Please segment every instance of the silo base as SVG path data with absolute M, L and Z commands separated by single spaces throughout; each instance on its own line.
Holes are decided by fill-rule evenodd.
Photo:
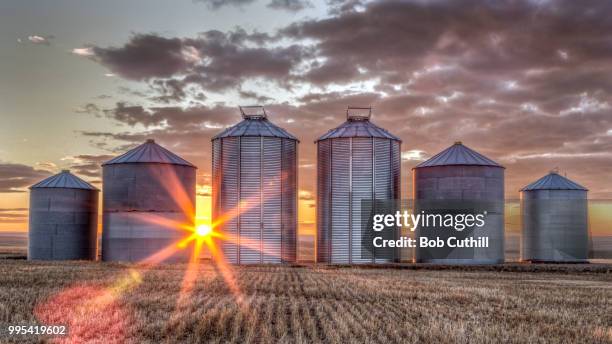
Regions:
M 501 264 L 505 263 L 503 259 L 494 259 L 496 260 L 490 259 L 430 259 L 426 260 L 415 260 L 416 263 L 421 263 L 441 265 L 492 265 Z
M 590 263 L 588 259 L 566 260 L 551 260 L 531 259 L 520 260 L 522 262 L 534 264 L 590 264 Z

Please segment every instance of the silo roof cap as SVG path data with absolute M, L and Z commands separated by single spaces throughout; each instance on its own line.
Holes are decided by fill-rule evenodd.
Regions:
M 339 138 L 361 137 L 376 138 L 383 138 L 402 142 L 400 138 L 392 134 L 388 131 L 376 125 L 370 121 L 372 108 L 370 107 L 348 107 L 347 112 L 347 121 L 335 128 L 330 130 L 325 134 L 318 138 L 316 142 L 328 139 Z
M 135 148 L 102 164 L 102 166 L 114 164 L 135 163 L 158 163 L 178 165 L 193 167 L 195 168 L 196 166 L 161 146 L 151 139 L 147 139 L 146 142 Z
M 247 106 L 243 107 L 239 107 L 243 120 L 237 124 L 226 129 L 213 137 L 212 140 L 228 137 L 255 136 L 256 137 L 276 137 L 289 139 L 299 141 L 296 137 L 291 134 L 284 129 L 274 124 L 267 119 L 267 114 L 262 106 Z
M 520 191 L 543 190 L 576 190 L 589 191 L 586 188 L 561 175 L 556 171 L 552 171 L 543 177 L 521 189 Z
M 76 176 L 71 174 L 69 170 L 62 170 L 62 172 L 47 178 L 31 186 L 30 189 L 41 188 L 66 188 L 75 189 L 94 190 L 98 191 L 98 189 L 89 183 Z
M 456 141 L 453 145 L 414 167 L 417 168 L 439 166 L 456 165 L 479 166 L 490 166 L 503 168 L 503 166 L 481 154 L 463 145 L 461 141 Z

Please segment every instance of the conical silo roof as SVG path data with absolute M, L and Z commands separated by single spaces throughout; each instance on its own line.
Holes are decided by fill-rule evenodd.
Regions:
M 415 168 L 455 165 L 476 166 L 490 166 L 503 168 L 503 166 L 464 145 L 460 142 L 456 142 L 452 146 L 435 155 L 429 159 L 417 165 Z
M 555 171 L 551 171 L 549 174 L 528 185 L 521 189 L 521 191 L 544 190 L 578 190 L 587 191 L 589 190 L 567 178 L 560 175 Z
M 250 106 L 248 107 L 239 107 L 242 114 L 243 120 L 237 124 L 226 129 L 213 137 L 212 140 L 227 137 L 251 136 L 260 137 L 276 137 L 290 139 L 300 141 L 295 137 L 284 129 L 274 124 L 267 119 L 267 115 L 264 108 L 260 106 Z
M 175 154 L 161 146 L 151 139 L 148 139 L 145 143 L 127 152 L 104 163 L 102 165 L 120 164 L 129 163 L 158 163 L 178 165 L 197 167 Z
M 318 138 L 317 141 L 335 138 L 362 137 L 367 137 L 384 138 L 392 140 L 401 141 L 401 139 L 387 131 L 387 130 L 377 126 L 370 121 L 371 113 L 371 108 L 356 108 L 350 107 L 347 111 L 347 121 L 335 128 L 330 130 L 325 134 Z M 365 115 L 352 112 L 354 110 L 369 110 L 369 112 Z
M 71 174 L 69 170 L 63 170 L 61 173 L 54 175 L 43 180 L 31 186 L 30 189 L 41 188 L 70 188 L 74 189 L 95 190 L 99 190 L 87 182 L 76 176 Z

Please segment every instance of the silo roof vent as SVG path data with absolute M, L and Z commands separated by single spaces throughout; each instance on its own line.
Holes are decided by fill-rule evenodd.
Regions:
M 481 166 L 486 166 L 503 167 L 503 166 L 464 145 L 460 141 L 456 141 L 453 145 L 416 166 L 415 168 L 439 166 L 456 165 Z
M 346 111 L 347 115 L 347 120 L 352 121 L 359 121 L 370 120 L 372 112 L 372 108 L 370 107 L 357 107 L 349 106 Z
M 102 165 L 120 164 L 127 163 L 159 163 L 197 167 L 175 154 L 156 143 L 153 139 L 148 139 L 145 143 L 127 152 L 104 163 Z
M 43 180 L 31 186 L 30 189 L 39 188 L 66 188 L 77 189 L 94 190 L 98 190 L 97 188 L 87 182 L 76 176 L 70 173 L 69 170 L 63 170 L 61 173 L 54 175 Z
M 263 119 L 267 118 L 267 115 L 264 107 L 262 106 L 241 106 L 239 107 L 242 117 L 245 119 Z
M 589 191 L 586 188 L 565 177 L 560 175 L 557 170 L 552 170 L 549 174 L 526 186 L 519 191 L 542 190 L 576 190 Z
M 343 123 L 339 126 L 330 130 L 315 141 L 316 142 L 328 139 L 339 138 L 361 137 L 374 138 L 383 138 L 402 142 L 400 138 L 392 134 L 387 130 L 376 125 L 370 121 L 372 111 L 372 107 L 348 107 L 347 112 L 347 121 Z
M 277 137 L 299 141 L 297 138 L 284 129 L 276 125 L 268 120 L 265 110 L 262 106 L 247 106 L 243 107 L 239 107 L 244 120 L 224 130 L 212 138 L 212 140 L 228 137 L 241 137 L 245 136 L 262 137 Z

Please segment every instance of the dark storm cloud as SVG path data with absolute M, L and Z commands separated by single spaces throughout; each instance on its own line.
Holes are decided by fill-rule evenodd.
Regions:
M 148 108 L 138 105 L 127 105 L 123 102 L 118 102 L 114 108 L 107 109 L 103 110 L 106 115 L 116 121 L 130 126 L 141 125 L 145 127 L 162 126 L 169 130 L 176 130 L 199 129 L 209 127 L 220 127 L 238 118 L 237 114 L 237 110 L 223 106 L 208 107 L 204 106 L 198 106 L 185 108 L 177 106 L 153 107 Z
M 591 64 L 604 63 L 612 51 L 612 19 L 607 15 L 612 9 L 612 4 L 608 2 L 585 2 L 565 1 L 539 5 L 535 2 L 525 1 L 492 2 L 462 1 L 437 1 L 433 2 L 407 1 L 379 1 L 367 4 L 364 11 L 343 11 L 338 16 L 322 19 L 315 19 L 293 24 L 281 31 L 284 36 L 296 39 L 307 38 L 317 40 L 317 49 L 328 61 L 318 68 L 324 69 L 328 65 L 339 65 L 344 61 L 362 68 L 370 75 L 382 77 L 386 80 L 406 81 L 414 69 L 427 64 L 453 64 L 477 73 L 508 73 L 525 68 L 535 68 L 557 66 L 564 68 L 580 66 L 587 60 Z M 340 71 L 340 77 L 345 76 L 345 71 Z
M 240 85 L 245 79 L 261 77 L 273 80 L 279 83 L 287 81 L 291 72 L 307 54 L 306 50 L 298 44 L 279 47 L 260 47 L 263 43 L 272 39 L 266 34 L 256 32 L 248 33 L 241 29 L 226 33 L 214 30 L 201 33 L 197 38 L 167 38 L 152 34 L 136 34 L 122 47 L 91 47 L 94 55 L 89 57 L 124 78 L 132 80 L 153 80 L 152 85 L 162 92 L 162 101 L 180 100 L 184 95 L 184 88 L 192 84 L 198 85 L 205 89 L 219 91 Z
M 22 189 L 30 186 L 51 175 L 52 174 L 48 171 L 36 169 L 28 165 L 11 163 L 0 163 L 0 193 L 13 193 L 26 192 Z
M 92 47 L 93 54 L 92 59 L 107 67 L 113 72 L 125 78 L 135 80 L 141 80 L 156 77 L 168 77 L 173 75 L 178 72 L 186 69 L 192 64 L 184 54 L 183 42 L 177 38 L 166 38 L 152 34 L 137 34 L 130 39 L 124 46 L 103 48 L 99 47 Z
M 313 6 L 311 2 L 307 0 L 271 0 L 267 6 L 268 7 L 274 9 L 283 10 L 293 12 L 297 12 Z

